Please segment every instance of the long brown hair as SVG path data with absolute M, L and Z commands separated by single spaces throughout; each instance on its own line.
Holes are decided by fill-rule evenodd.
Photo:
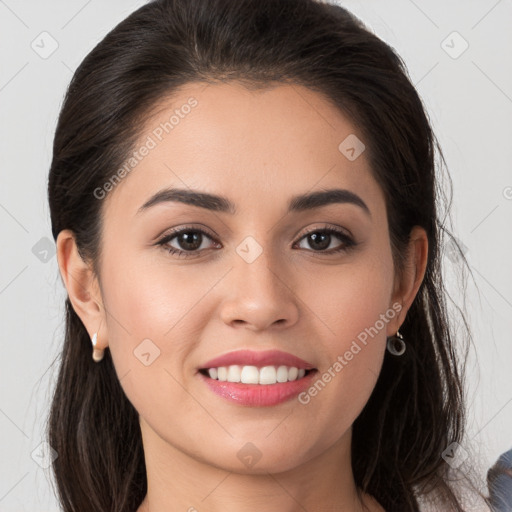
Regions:
M 385 193 L 395 270 L 400 273 L 412 226 L 424 227 L 430 244 L 425 278 L 400 330 L 408 344 L 405 355 L 397 358 L 387 353 L 373 394 L 353 426 L 352 463 L 357 486 L 377 499 L 389 511 L 419 511 L 419 498 L 432 490 L 449 510 L 463 510 L 441 452 L 452 443 L 462 443 L 465 419 L 463 373 L 466 352 L 456 353 L 447 311 L 446 294 L 441 272 L 442 238 L 448 234 L 440 210 L 444 198 L 437 171 L 444 161 L 421 101 L 399 56 L 344 8 L 312 0 L 157 0 L 145 4 L 120 23 L 89 53 L 77 69 L 68 88 L 56 128 L 48 187 L 52 231 L 55 241 L 61 229 L 73 230 L 81 257 L 90 262 L 100 281 L 102 203 L 94 193 L 121 167 L 134 145 L 146 115 L 162 99 L 184 84 L 194 81 L 214 82 L 238 80 L 250 87 L 265 87 L 272 83 L 301 84 L 325 96 L 360 129 L 367 143 L 372 172 Z M 66 330 L 59 371 L 48 422 L 48 441 L 59 455 L 52 465 L 60 501 L 65 512 L 134 512 L 147 492 L 146 471 L 138 414 L 122 390 L 108 350 L 100 365 L 91 359 L 91 339 L 68 298 L 66 302 Z

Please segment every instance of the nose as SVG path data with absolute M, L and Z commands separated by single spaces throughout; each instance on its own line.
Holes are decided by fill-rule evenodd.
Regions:
M 300 300 L 294 289 L 293 280 L 287 272 L 277 265 L 270 255 L 270 251 L 264 250 L 255 260 L 249 263 L 236 255 L 233 263 L 234 267 L 229 274 L 224 285 L 224 298 L 221 308 L 221 317 L 224 323 L 233 327 L 241 327 L 255 331 L 259 331 L 271 328 L 289 328 L 298 321 Z

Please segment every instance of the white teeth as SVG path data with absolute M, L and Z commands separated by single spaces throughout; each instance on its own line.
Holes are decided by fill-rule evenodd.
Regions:
M 277 370 L 277 375 L 276 373 L 277 381 L 280 382 L 287 382 L 288 380 L 288 371 L 286 366 L 279 366 Z
M 241 381 L 242 383 L 251 384 L 258 384 L 259 382 L 259 372 L 257 367 L 253 366 L 245 366 L 242 368 L 241 375 Z
M 278 367 L 272 366 L 267 366 L 260 368 L 253 366 L 231 365 L 227 367 L 210 368 L 208 371 L 209 377 L 220 381 L 237 382 L 248 384 L 261 384 L 265 385 L 297 380 L 305 376 L 306 370 L 293 367 L 289 367 L 282 365 Z
M 273 384 L 277 382 L 276 377 L 276 371 L 275 367 L 271 366 L 268 366 L 261 368 L 259 372 L 259 384 Z
M 241 378 L 241 371 L 239 366 L 237 365 L 232 365 L 228 367 L 227 372 L 227 381 L 230 382 L 240 382 Z

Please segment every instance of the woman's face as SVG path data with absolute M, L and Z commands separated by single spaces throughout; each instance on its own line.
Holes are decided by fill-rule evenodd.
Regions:
M 123 390 L 140 415 L 143 437 L 160 451 L 186 454 L 201 462 L 234 471 L 273 472 L 293 468 L 316 457 L 350 434 L 350 427 L 369 398 L 381 368 L 387 336 L 394 335 L 404 315 L 393 266 L 384 195 L 370 171 L 365 142 L 358 129 L 320 95 L 300 86 L 283 85 L 260 91 L 250 91 L 237 84 L 200 85 L 188 84 L 146 124 L 125 177 L 104 198 L 101 275 L 101 297 L 106 313 L 98 336 L 106 338 Z M 201 373 L 211 359 L 242 349 L 256 352 L 278 350 L 297 356 L 316 369 L 294 384 L 215 384 L 229 396 L 211 391 L 212 380 Z M 223 197 L 203 205 L 161 200 L 142 208 L 159 190 L 182 189 L 184 194 L 201 193 Z M 293 198 L 335 189 L 342 191 L 333 202 L 298 200 Z M 258 379 L 273 372 L 248 369 L 244 375 Z M 172 230 L 183 229 L 189 234 L 174 236 L 159 244 Z M 274 366 L 270 360 L 256 365 L 241 359 L 248 366 Z M 188 252 L 188 257 L 169 253 L 169 248 Z M 221 208 L 228 200 L 234 210 Z M 340 235 L 329 233 L 325 229 L 340 230 Z

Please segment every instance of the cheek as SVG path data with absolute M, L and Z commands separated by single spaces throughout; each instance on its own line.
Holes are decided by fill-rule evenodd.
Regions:
M 127 396 L 139 413 L 148 418 L 157 418 L 170 412 L 161 403 L 172 403 L 181 408 L 187 401 L 187 395 L 178 383 L 183 381 L 182 367 L 188 353 L 194 349 L 196 334 L 190 330 L 198 328 L 197 315 L 194 306 L 212 285 L 208 283 L 216 276 L 207 276 L 205 283 L 196 276 L 195 280 L 190 278 L 190 266 L 187 279 L 185 268 L 181 273 L 159 261 L 126 256 L 112 259 L 116 264 L 105 265 L 105 273 L 108 277 L 104 285 L 105 304 L 108 311 L 108 329 L 109 347 L 118 377 Z
M 165 256 L 135 258 L 126 258 L 119 260 L 109 273 L 108 282 L 105 288 L 105 293 L 110 299 L 112 313 L 133 337 L 148 337 L 163 338 L 171 330 L 178 327 L 181 320 L 185 321 L 188 314 L 194 306 L 208 290 L 214 282 L 214 277 L 206 272 L 201 273 L 201 278 L 189 266 L 179 267 L 165 264 Z
M 164 296 L 162 290 L 166 289 L 165 282 L 158 278 L 148 265 L 143 265 L 126 255 L 118 254 L 104 264 L 104 273 L 107 277 L 104 281 L 103 288 L 104 300 L 107 311 L 108 339 L 109 347 L 119 375 L 138 368 L 142 363 L 136 359 L 137 348 L 146 346 L 154 359 L 163 348 L 161 341 L 164 335 L 177 321 L 176 317 L 179 313 L 177 305 L 181 303 L 180 299 L 167 287 L 168 293 Z M 150 339 L 154 346 L 146 341 Z
M 351 394 L 350 389 L 359 388 L 368 377 L 373 380 L 369 374 L 379 372 L 385 345 L 387 324 L 391 321 L 395 314 L 394 310 L 389 308 L 387 300 L 388 294 L 384 293 L 375 286 L 373 288 L 365 287 L 361 288 L 356 284 L 352 287 L 348 282 L 343 294 L 338 294 L 338 299 L 323 307 L 322 314 L 325 324 L 328 328 L 323 343 L 325 353 L 324 362 L 327 368 L 333 367 L 336 374 L 343 375 L 342 379 L 347 381 L 340 385 L 344 392 Z
M 108 279 L 104 287 L 108 317 L 109 347 L 117 373 L 127 394 L 142 408 L 149 399 L 141 395 L 149 389 L 152 403 L 163 389 L 169 389 L 167 395 L 178 401 L 179 388 L 174 389 L 175 382 L 169 375 L 168 371 L 181 382 L 190 370 L 189 356 L 197 347 L 205 324 L 211 321 L 211 311 L 204 308 L 208 304 L 209 292 L 226 271 L 206 270 L 198 271 L 189 265 L 181 266 L 166 264 L 165 257 L 149 257 L 121 257 L 108 268 Z
M 390 307 L 389 301 L 392 293 L 393 285 L 393 271 L 391 254 L 383 251 L 379 256 L 375 256 L 371 253 L 356 255 L 350 263 L 336 267 L 326 274 L 324 270 L 320 281 L 309 279 L 303 294 L 307 298 L 305 301 L 317 315 L 325 327 L 322 331 L 326 336 L 327 343 L 331 355 L 337 351 L 342 350 L 361 334 L 366 332 L 378 322 L 377 327 L 385 337 L 385 329 L 379 319 Z M 364 334 L 358 338 L 365 338 Z
M 366 403 L 374 387 L 381 368 L 386 346 L 386 326 L 397 314 L 389 305 L 393 282 L 392 258 L 390 253 L 381 252 L 380 257 L 365 256 L 345 267 L 341 266 L 327 279 L 322 279 L 322 286 L 308 288 L 308 305 L 317 313 L 321 320 L 322 343 L 318 343 L 318 350 L 322 350 L 322 364 L 314 389 L 310 388 L 304 402 L 310 401 L 310 405 L 317 409 L 319 417 L 336 423 L 336 433 L 343 432 L 356 418 Z

